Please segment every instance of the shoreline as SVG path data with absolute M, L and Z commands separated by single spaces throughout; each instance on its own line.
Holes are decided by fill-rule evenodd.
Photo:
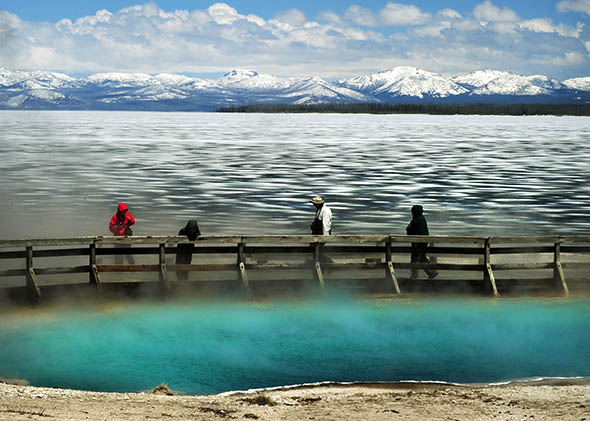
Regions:
M 223 393 L 215 395 L 166 395 L 167 388 L 161 388 L 159 393 L 106 393 L 16 385 L 0 382 L 0 419 L 23 420 L 37 419 L 82 420 L 130 420 L 163 419 L 198 420 L 224 419 L 295 420 L 310 419 L 389 420 L 393 419 L 414 420 L 432 419 L 449 420 L 484 420 L 488 419 L 511 420 L 590 420 L 590 378 L 582 378 L 572 384 L 560 384 L 557 380 L 532 383 L 513 383 L 505 385 L 462 385 L 431 383 L 387 383 L 321 384 Z

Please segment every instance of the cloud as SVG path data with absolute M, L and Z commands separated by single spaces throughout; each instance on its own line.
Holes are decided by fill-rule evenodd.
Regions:
M 495 6 L 491 1 L 487 0 L 482 3 L 477 5 L 474 9 L 474 16 L 481 21 L 488 22 L 517 22 L 519 18 L 516 12 L 509 8 L 500 8 Z
M 386 25 L 397 26 L 401 26 L 418 25 L 426 23 L 431 19 L 431 14 L 423 12 L 415 6 L 402 4 L 398 3 L 388 2 L 384 9 L 379 12 L 379 17 L 381 22 Z
M 380 25 L 379 16 L 375 13 L 369 9 L 356 5 L 352 5 L 346 11 L 344 16 L 351 21 L 358 25 L 372 27 L 376 27 Z
M 568 37 L 579 38 L 585 25 L 580 22 L 573 28 L 569 26 L 561 24 L 557 25 L 554 25 L 551 19 L 542 19 L 534 19 L 522 21 L 519 24 L 520 28 L 535 32 L 556 33 L 564 37 Z
M 556 5 L 557 9 L 561 12 L 578 12 L 585 13 L 590 15 L 590 0 L 563 0 Z
M 398 3 L 388 2 L 384 8 L 377 12 L 371 10 L 357 5 L 350 6 L 345 13 L 346 18 L 358 25 L 372 27 L 403 26 L 411 26 L 420 25 L 428 22 L 431 18 L 430 14 L 422 11 L 417 7 L 413 5 L 407 5 Z
M 421 67 L 430 71 L 452 74 L 485 68 L 513 71 L 528 74 L 545 73 L 570 77 L 587 75 L 590 67 L 590 32 L 587 24 L 565 25 L 543 17 L 521 21 L 513 10 L 496 6 L 489 0 L 475 6 L 473 14 L 464 16 L 452 9 L 443 9 L 429 14 L 414 5 L 389 2 L 381 9 L 372 10 L 355 4 L 342 14 L 326 11 L 320 14 L 317 21 L 308 19 L 299 9 L 286 10 L 269 19 L 246 13 L 225 3 L 214 3 L 205 9 L 164 11 L 153 2 L 117 10 L 99 10 L 95 14 L 75 20 L 64 19 L 54 24 L 24 21 L 12 14 L 0 11 L 0 66 L 23 70 L 44 69 L 78 74 L 110 71 L 156 73 L 220 73 L 236 68 L 248 68 L 280 76 L 317 75 L 328 78 L 365 74 L 402 65 Z
M 438 16 L 445 19 L 463 19 L 462 15 L 458 12 L 452 9 L 443 9 L 438 12 L 437 13 L 437 17 Z
M 582 64 L 587 63 L 588 59 L 584 55 L 579 52 L 575 51 L 568 51 L 561 57 L 555 58 L 552 62 L 557 65 L 562 66 L 578 65 Z

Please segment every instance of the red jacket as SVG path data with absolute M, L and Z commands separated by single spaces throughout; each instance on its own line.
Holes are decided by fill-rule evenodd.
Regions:
M 130 213 L 126 204 L 121 202 L 118 206 L 118 210 L 116 214 L 114 214 L 110 221 L 109 226 L 110 231 L 116 236 L 132 235 L 130 228 L 135 222 L 134 217 Z M 128 233 L 125 232 L 129 229 Z

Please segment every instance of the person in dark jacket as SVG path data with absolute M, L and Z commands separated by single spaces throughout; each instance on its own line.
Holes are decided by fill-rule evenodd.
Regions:
M 423 214 L 423 207 L 420 205 L 414 205 L 411 209 L 412 219 L 406 229 L 407 235 L 429 235 L 427 222 Z M 430 263 L 426 255 L 427 243 L 412 243 L 411 262 L 414 263 Z M 429 269 L 424 269 L 430 279 L 437 277 L 438 273 L 436 270 Z M 418 270 L 413 268 L 411 270 L 411 278 L 418 278 Z
M 194 245 L 193 243 L 189 243 L 185 244 L 177 244 L 176 264 L 191 264 Z M 196 220 L 189 220 L 184 228 L 180 229 L 178 233 L 179 236 L 186 236 L 191 241 L 195 241 L 201 234 L 198 224 Z M 188 280 L 188 272 L 183 272 L 177 272 L 177 280 Z
M 109 223 L 109 229 L 113 234 L 115 236 L 132 236 L 133 234 L 131 226 L 135 224 L 135 220 L 129 211 L 128 206 L 124 203 L 119 203 L 116 213 L 112 217 Z M 136 264 L 133 255 L 127 254 L 125 256 L 129 264 Z M 123 259 L 121 255 L 115 255 L 115 264 L 123 264 Z M 120 245 L 115 245 L 115 248 L 126 248 L 131 246 L 129 245 L 122 244 Z

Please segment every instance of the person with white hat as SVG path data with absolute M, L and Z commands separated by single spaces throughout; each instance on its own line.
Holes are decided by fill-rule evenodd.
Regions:
M 332 217 L 332 212 L 330 208 L 326 205 L 324 200 L 322 196 L 316 195 L 310 201 L 314 206 L 316 208 L 316 212 L 314 220 L 310 227 L 313 235 L 331 235 Z

